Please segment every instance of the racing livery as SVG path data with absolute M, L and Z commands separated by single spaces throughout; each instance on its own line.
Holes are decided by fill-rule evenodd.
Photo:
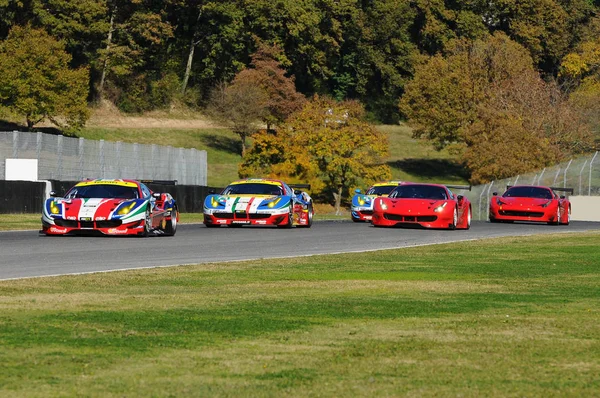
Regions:
M 555 191 L 562 191 L 573 194 L 573 188 L 559 188 L 542 186 L 538 186 L 518 185 L 520 186 L 507 186 L 507 189 L 502 196 L 498 196 L 498 192 L 494 192 L 489 204 L 489 218 L 490 222 L 512 222 L 516 221 L 541 222 L 557 225 L 561 224 L 566 225 L 570 224 L 571 210 L 571 206 L 570 202 L 566 196 L 559 196 Z
M 274 225 L 280 227 L 291 227 L 295 225 L 301 227 L 311 227 L 314 213 L 312 198 L 304 191 L 294 190 L 294 188 L 309 188 L 309 185 L 289 185 L 281 181 L 273 179 L 256 179 L 239 180 L 231 183 L 219 194 L 211 194 L 205 198 L 203 210 L 204 214 L 204 224 L 208 227 L 254 225 Z
M 143 183 L 133 180 L 113 179 L 98 179 L 82 181 L 73 186 L 63 197 L 58 197 L 54 191 L 50 193 L 51 197 L 45 201 L 42 214 L 42 233 L 49 235 L 61 235 L 81 233 L 99 233 L 107 235 L 137 235 L 145 237 L 151 234 L 173 236 L 176 232 L 179 215 L 174 198 L 168 193 L 154 193 Z
M 388 196 L 391 191 L 399 185 L 402 181 L 386 181 L 377 183 L 367 189 L 365 193 L 363 194 L 360 189 L 357 189 L 355 194 L 352 199 L 351 212 L 351 217 L 354 222 L 358 222 L 371 221 L 373 212 L 373 207 L 374 199 L 379 196 Z
M 388 197 L 379 197 L 374 200 L 374 209 L 372 221 L 373 226 L 382 227 L 403 226 L 446 229 L 469 229 L 471 225 L 472 213 L 471 204 L 467 197 L 460 195 L 456 195 L 448 188 L 453 188 L 465 190 L 470 190 L 470 186 L 449 186 L 438 184 L 412 183 L 402 183 L 391 192 Z

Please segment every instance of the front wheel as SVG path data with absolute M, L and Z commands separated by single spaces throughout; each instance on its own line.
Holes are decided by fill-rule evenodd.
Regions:
M 144 229 L 141 235 L 143 237 L 148 237 L 152 231 L 152 220 L 150 208 L 148 207 L 146 210 L 144 221 Z
M 467 230 L 469 230 L 471 226 L 472 216 L 472 210 L 470 206 L 468 209 L 467 220 L 465 228 Z
M 451 230 L 455 230 L 457 226 L 458 220 L 458 211 L 456 207 L 454 209 L 453 215 L 453 219 L 451 224 L 449 224 L 448 228 Z
M 277 225 L 277 227 L 281 228 L 285 228 L 287 229 L 292 228 L 293 224 L 293 212 L 292 214 L 291 210 L 289 214 L 288 212 L 287 223 L 282 225 Z

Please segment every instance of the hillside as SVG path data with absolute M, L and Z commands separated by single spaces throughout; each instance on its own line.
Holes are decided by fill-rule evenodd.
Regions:
M 174 147 L 194 148 L 207 151 L 208 161 L 208 186 L 222 187 L 237 177 L 237 166 L 241 159 L 239 138 L 227 128 L 219 127 L 197 113 L 181 111 L 167 112 L 154 112 L 140 116 L 126 116 L 113 109 L 104 107 L 95 110 L 86 128 L 77 135 L 87 139 L 129 142 L 133 143 L 170 145 Z M 388 135 L 390 144 L 390 155 L 388 162 L 392 169 L 393 178 L 403 180 L 454 183 L 463 183 L 467 180 L 463 169 L 453 161 L 447 151 L 438 152 L 425 142 L 412 138 L 411 129 L 404 125 L 382 125 L 377 127 Z

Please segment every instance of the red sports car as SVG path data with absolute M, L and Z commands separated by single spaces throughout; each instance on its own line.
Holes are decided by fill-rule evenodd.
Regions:
M 563 191 L 573 194 L 573 188 L 559 188 L 540 186 L 531 186 L 521 185 L 519 186 L 509 186 L 502 196 L 498 196 L 498 192 L 494 192 L 489 207 L 489 218 L 490 222 L 511 222 L 516 221 L 539 222 L 543 222 L 556 225 L 560 224 L 569 225 L 571 214 L 571 204 L 566 196 L 559 196 L 555 191 Z
M 175 235 L 179 216 L 175 200 L 169 193 L 154 193 L 143 183 L 138 181 L 118 179 L 114 180 L 98 179 L 79 182 L 68 191 L 63 197 L 59 197 L 54 191 L 50 193 L 51 197 L 45 202 L 42 214 L 42 232 L 47 235 L 62 235 L 82 233 L 97 233 L 107 235 L 137 235 L 145 237 L 151 234 L 171 236 Z
M 462 195 L 456 195 L 448 188 L 465 189 L 471 190 L 469 186 L 448 186 L 437 184 L 415 183 L 403 183 L 393 190 L 388 197 L 379 197 L 375 199 L 372 223 L 375 227 L 410 226 L 428 228 L 451 229 L 469 229 L 471 225 L 472 213 L 470 200 Z

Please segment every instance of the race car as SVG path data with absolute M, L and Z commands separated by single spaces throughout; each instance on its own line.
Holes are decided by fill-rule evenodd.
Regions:
M 290 228 L 294 225 L 301 227 L 311 227 L 314 213 L 312 200 L 308 193 L 297 189 L 311 189 L 309 185 L 289 185 L 279 180 L 252 178 L 232 182 L 219 194 L 208 195 L 205 199 L 203 208 L 204 216 L 204 224 L 208 227 L 218 227 L 224 225 L 232 227 L 247 225 L 255 225 L 285 227 Z
M 81 181 L 74 186 L 62 197 L 58 197 L 53 190 L 50 194 L 50 198 L 45 201 L 42 214 L 42 228 L 41 232 L 47 235 L 60 235 L 84 233 L 94 233 L 108 235 L 136 235 L 144 237 L 151 235 L 162 235 L 173 236 L 176 232 L 179 215 L 175 199 L 168 193 L 154 193 L 143 183 L 135 180 L 113 179 L 96 179 Z
M 537 186 L 519 185 L 520 186 L 507 186 L 507 189 L 502 196 L 498 196 L 498 192 L 494 192 L 489 205 L 489 218 L 490 222 L 512 222 L 516 221 L 539 222 L 543 222 L 556 225 L 567 225 L 570 223 L 571 211 L 571 203 L 565 195 L 559 196 L 556 192 L 574 193 L 572 188 L 561 188 L 541 186 Z
M 445 229 L 469 229 L 471 225 L 472 213 L 471 204 L 467 197 L 460 195 L 456 195 L 448 188 L 453 188 L 465 190 L 470 190 L 470 186 L 457 186 L 423 183 L 402 183 L 391 192 L 388 197 L 379 197 L 374 199 L 374 210 L 371 224 L 376 227 L 415 227 Z
M 352 199 L 351 212 L 351 217 L 354 222 L 370 222 L 372 217 L 374 199 L 379 196 L 388 196 L 391 191 L 401 183 L 401 181 L 386 181 L 377 183 L 367 189 L 365 193 L 363 194 L 360 189 L 357 189 L 355 194 Z

